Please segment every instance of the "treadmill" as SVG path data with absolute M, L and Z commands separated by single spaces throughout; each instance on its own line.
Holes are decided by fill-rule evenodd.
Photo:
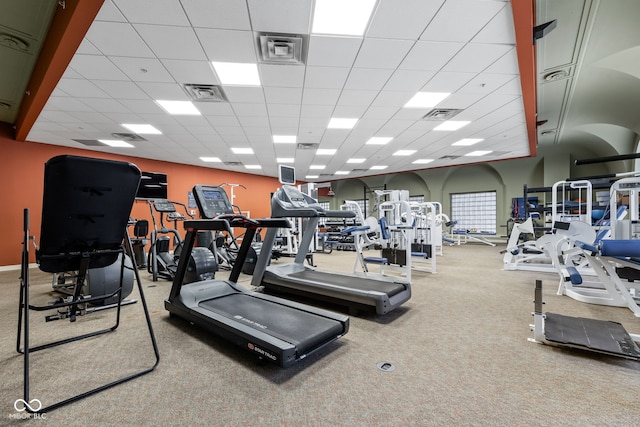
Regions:
M 289 226 L 287 219 L 250 219 L 242 215 L 225 213 L 231 211 L 231 204 L 224 190 L 217 186 L 196 185 L 193 189 L 193 194 L 203 219 L 185 221 L 186 236 L 184 242 L 183 255 L 180 259 L 169 297 L 165 302 L 165 308 L 173 315 L 193 323 L 233 343 L 258 357 L 283 367 L 288 367 L 346 334 L 349 327 L 349 318 L 343 315 L 244 289 L 236 284 L 256 231 L 260 228 L 276 229 Z M 228 280 L 216 279 L 183 284 L 197 232 L 201 230 L 228 231 L 233 227 L 244 227 L 246 232 Z
M 355 216 L 355 212 L 325 210 L 312 198 L 291 185 L 285 183 L 295 181 L 282 178 L 288 173 L 281 164 L 281 183 L 285 184 L 273 194 L 271 206 L 273 218 L 306 218 L 302 239 L 294 263 L 268 266 L 270 260 L 269 255 L 274 244 L 277 230 L 273 228 L 268 229 L 254 271 L 252 281 L 252 286 L 263 286 L 265 291 L 277 294 L 297 295 L 316 301 L 321 301 L 348 307 L 351 314 L 355 315 L 360 311 L 373 311 L 377 314 L 382 315 L 389 313 L 411 298 L 411 284 L 396 278 L 363 276 L 319 270 L 304 264 L 307 249 L 310 248 L 320 218 L 351 218 Z

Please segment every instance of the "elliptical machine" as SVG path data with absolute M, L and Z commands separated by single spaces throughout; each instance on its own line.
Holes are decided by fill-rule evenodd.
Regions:
M 157 281 L 159 277 L 169 280 L 173 280 L 177 271 L 178 262 L 182 249 L 183 241 L 177 229 L 177 222 L 185 220 L 185 216 L 176 211 L 175 204 L 182 206 L 188 216 L 192 218 L 184 204 L 164 199 L 149 200 L 150 211 L 153 223 L 153 230 L 150 237 L 151 243 L 147 265 L 148 272 L 152 274 L 152 280 Z M 191 254 L 184 283 L 191 283 L 196 281 L 213 279 L 218 268 L 217 262 L 211 251 L 206 248 L 194 248 Z M 167 218 L 174 221 L 174 228 L 170 228 L 165 225 L 165 213 Z M 154 210 L 159 213 L 160 228 L 158 226 Z M 170 252 L 171 237 L 173 237 L 174 247 L 173 253 Z

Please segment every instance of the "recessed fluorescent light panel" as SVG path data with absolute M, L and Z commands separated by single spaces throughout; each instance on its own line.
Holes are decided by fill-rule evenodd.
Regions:
M 372 137 L 365 143 L 368 145 L 384 145 L 391 141 L 394 138 L 390 137 Z
M 316 151 L 316 155 L 334 155 L 337 151 L 337 149 L 317 149 Z
M 147 124 L 122 124 L 120 125 L 137 134 L 162 134 L 162 132 L 151 125 Z
M 182 101 L 160 100 L 154 101 L 163 108 L 168 113 L 172 115 L 201 115 L 200 111 L 197 109 L 191 101 Z
M 477 150 L 478 151 L 474 151 L 467 154 L 464 155 L 466 156 L 483 156 L 488 154 L 492 152 L 493 151 L 489 151 Z
M 131 148 L 135 147 L 133 145 L 121 140 L 97 140 L 100 142 L 111 147 L 124 148 Z
M 248 169 L 261 169 L 261 166 L 259 165 L 245 165 L 245 168 Z
M 308 179 L 316 179 L 320 176 L 318 175 L 306 175 L 305 178 Z
M 276 159 L 277 163 L 294 163 L 294 158 L 278 158 Z
M 347 175 L 351 172 L 349 171 L 337 171 L 336 170 L 335 175 Z
M 346 163 L 357 164 L 364 163 L 366 159 L 362 158 L 351 158 L 347 160 Z
M 430 108 L 434 107 L 447 97 L 451 94 L 450 93 L 436 92 L 417 92 L 404 106 L 404 108 Z
M 312 28 L 312 33 L 317 34 L 347 35 L 352 36 L 362 36 L 366 30 L 377 0 L 351 0 L 347 1 L 339 0 L 316 0 L 315 4 Z
M 237 148 L 231 148 L 232 152 L 235 154 L 252 154 L 254 153 L 252 148 L 239 148 L 235 147 Z
M 357 118 L 331 118 L 329 123 L 327 127 L 330 129 L 351 129 L 354 127 L 358 120 Z
M 417 150 L 399 150 L 392 154 L 394 156 L 407 156 L 415 154 Z
M 383 170 L 387 168 L 389 166 L 385 165 L 376 165 L 371 167 L 370 170 Z
M 200 160 L 204 162 L 221 162 L 221 159 L 218 157 L 209 157 L 203 156 L 205 157 L 200 157 Z
M 434 161 L 434 159 L 418 159 L 414 161 L 413 160 L 412 164 L 426 164 L 430 163 Z
M 211 62 L 217 75 L 220 80 L 221 84 L 226 85 L 251 86 L 260 86 L 261 84 L 257 64 L 249 63 Z
M 433 130 L 438 131 L 454 131 L 459 129 L 469 124 L 471 122 L 469 121 L 446 121 L 434 128 Z
M 326 166 L 324 165 L 310 165 L 309 168 L 311 170 L 321 170 L 325 169 Z
M 479 138 L 466 138 L 458 141 L 452 144 L 454 146 L 470 146 L 475 144 L 484 140 L 485 139 Z
M 295 135 L 273 135 L 273 142 L 276 143 L 296 143 L 297 141 L 297 136 Z

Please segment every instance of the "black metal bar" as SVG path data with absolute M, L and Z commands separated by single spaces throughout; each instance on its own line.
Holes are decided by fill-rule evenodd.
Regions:
M 195 241 L 195 239 L 198 229 L 195 227 L 191 228 L 188 228 L 183 245 L 183 249 L 179 258 L 178 265 L 173 281 L 169 297 L 170 301 L 178 297 L 182 286 Z M 190 221 L 185 221 L 185 228 L 190 226 L 188 225 Z
M 246 229 L 244 237 L 234 263 L 233 268 L 229 276 L 229 280 L 235 283 L 237 283 L 244 263 L 247 257 L 248 252 L 250 248 L 256 233 L 257 227 L 251 226 Z
M 575 159 L 575 165 L 577 166 L 582 165 L 602 163 L 609 162 L 627 160 L 636 159 L 640 158 L 640 153 L 631 153 L 633 154 L 618 155 L 614 156 L 602 157 L 583 159 Z

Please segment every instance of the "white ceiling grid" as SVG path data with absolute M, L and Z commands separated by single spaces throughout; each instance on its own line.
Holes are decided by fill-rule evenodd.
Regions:
M 379 0 L 364 37 L 311 35 L 314 0 L 107 0 L 29 135 L 29 140 L 153 159 L 277 176 L 277 157 L 292 157 L 300 179 L 309 174 L 323 174 L 318 180 L 337 179 L 335 171 L 352 171 L 347 177 L 380 174 L 371 166 L 387 165 L 386 173 L 530 155 L 519 80 L 510 2 L 502 0 Z M 222 86 L 228 103 L 195 102 L 201 116 L 169 116 L 154 100 L 190 100 L 182 84 L 220 85 L 210 61 L 257 63 L 261 80 L 260 87 Z M 303 65 L 260 63 L 259 33 L 302 35 L 306 40 Z M 432 108 L 409 109 L 402 107 L 419 91 L 452 92 L 437 108 L 462 109 L 453 119 L 472 122 L 453 133 L 433 130 L 441 122 L 422 119 Z M 161 131 L 161 135 L 141 135 L 147 141 L 133 142 L 134 148 L 88 147 L 73 140 L 113 139 L 112 133 L 128 133 L 121 123 L 149 123 Z M 297 135 L 297 142 L 337 150 L 334 156 L 317 155 L 314 149 L 301 149 L 295 144 L 273 144 L 272 135 Z M 359 118 L 354 129 L 326 129 L 331 117 Z M 450 146 L 461 138 L 484 138 L 472 147 Z M 365 145 L 372 136 L 394 137 L 387 145 Z M 491 150 L 495 153 L 481 158 L 463 156 L 472 150 Z M 239 165 L 201 162 L 200 156 L 216 157 Z M 399 149 L 418 150 L 413 156 L 392 156 Z M 252 148 L 254 154 L 234 154 L 231 148 Z M 436 159 L 426 166 L 411 163 L 424 158 Z M 351 157 L 367 159 L 361 164 L 346 163 Z M 243 165 L 260 165 L 262 169 L 247 171 Z M 309 170 L 311 165 L 326 165 L 324 170 Z M 461 156 L 454 159 L 439 159 L 444 156 Z

